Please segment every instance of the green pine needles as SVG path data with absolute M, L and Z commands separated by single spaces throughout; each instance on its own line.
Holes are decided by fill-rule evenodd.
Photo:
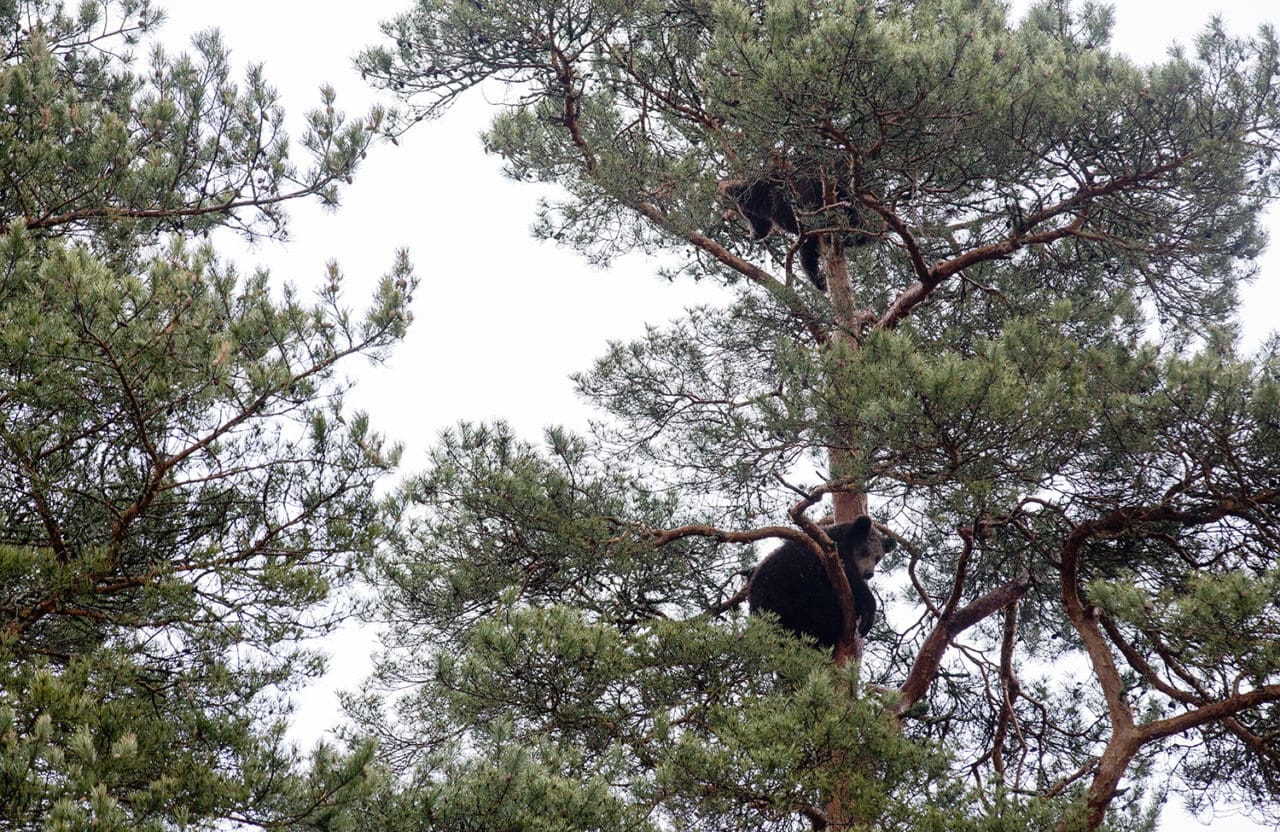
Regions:
M 290 160 L 277 106 L 256 71 L 241 89 L 228 80 L 225 56 L 215 37 L 200 40 L 197 58 L 157 56 L 144 73 L 133 72 L 126 52 L 158 19 L 147 3 L 83 4 L 74 16 L 55 3 L 0 4 L 0 28 L 9 39 L 0 79 L 0 389 L 0 712 L 0 828 L 20 830 L 330 827 L 338 808 L 371 788 L 371 746 L 359 742 L 341 753 L 322 747 L 305 759 L 285 738 L 288 691 L 318 672 L 321 662 L 307 641 L 330 630 L 349 605 L 335 593 L 384 538 L 388 524 L 372 491 L 399 455 L 344 405 L 339 363 L 357 354 L 379 359 L 405 332 L 412 275 L 402 257 L 361 316 L 343 306 L 337 268 L 314 303 L 269 282 L 265 272 L 241 277 L 191 236 L 224 225 L 254 234 L 280 233 L 282 201 L 311 193 L 332 202 L 335 185 L 351 174 L 370 132 L 344 127 L 332 108 L 311 120 L 309 173 Z
M 346 122 L 326 92 L 295 157 L 283 139 L 279 107 L 257 71 L 233 85 L 217 38 L 201 37 L 191 58 L 158 52 L 142 71 L 125 54 L 159 19 L 146 2 L 62 5 L 34 1 L 0 6 L 7 47 L 0 78 L 0 530 L 0 826 L 17 829 L 760 830 L 1153 830 L 1169 797 L 1207 808 L 1225 800 L 1274 821 L 1280 789 L 1280 578 L 1280 378 L 1276 341 L 1242 345 L 1234 315 L 1265 239 L 1262 212 L 1278 195 L 1280 46 L 1271 27 L 1238 39 L 1219 20 L 1154 66 L 1139 66 L 1110 48 L 1111 10 L 1047 0 L 1017 19 L 992 0 L 420 2 L 384 26 L 386 40 L 357 59 L 367 77 L 401 99 L 402 109 Z M 345 307 L 336 265 L 313 301 L 260 275 L 239 276 L 194 236 L 219 227 L 279 236 L 287 200 L 311 195 L 331 205 L 377 131 L 397 135 L 477 87 L 498 105 L 484 140 L 513 177 L 550 186 L 533 230 L 602 263 L 634 249 L 659 256 L 666 276 L 720 280 L 732 297 L 602 349 L 572 381 L 600 418 L 581 436 L 557 427 L 530 443 L 500 420 L 443 431 L 424 466 L 380 495 L 399 452 L 345 405 L 340 363 L 358 354 L 379 360 L 405 333 L 414 278 L 402 255 L 360 314 Z M 865 643 L 852 627 L 833 651 L 819 650 L 742 607 L 751 567 L 782 537 L 814 547 L 851 622 L 857 611 L 816 523 L 870 512 L 899 543 L 872 581 L 883 612 Z M 357 573 L 384 640 L 372 686 L 346 695 L 345 745 L 302 755 L 285 741 L 285 693 L 319 670 L 308 643 L 349 613 Z M 744 220 L 734 195 L 762 181 L 798 218 L 764 237 Z M 816 241 L 825 290 L 796 272 Z M 503 350 L 523 347 L 477 324 L 477 341 Z M 548 327 L 572 326 L 570 304 L 548 304 Z
M 1280 667 L 1274 663 L 1280 450 L 1274 342 L 1249 355 L 1234 327 L 1238 285 L 1253 276 L 1264 239 L 1261 210 L 1277 196 L 1280 47 L 1271 28 L 1237 39 L 1218 20 L 1155 66 L 1139 66 L 1110 48 L 1111 9 L 1038 2 L 1019 19 L 989 0 L 422 3 L 383 25 L 387 38 L 359 58 L 364 73 L 404 101 L 388 123 L 393 133 L 438 114 L 474 86 L 499 105 L 484 140 L 515 179 L 552 184 L 534 230 L 602 262 L 634 249 L 663 255 L 667 275 L 717 278 L 734 288 L 734 299 L 616 344 L 574 380 L 604 416 L 587 437 L 549 436 L 544 447 L 518 446 L 506 427 L 466 425 L 444 436 L 427 470 L 400 494 L 409 526 L 382 563 L 387 652 L 378 673 L 389 695 L 352 701 L 353 712 L 411 775 L 422 818 L 469 795 L 473 828 L 510 828 L 507 797 L 468 777 L 509 765 L 511 784 L 565 777 L 612 812 L 608 821 L 550 803 L 521 822 L 545 829 L 1151 829 L 1170 794 L 1206 806 L 1225 796 L 1266 817 L 1276 812 Z M 868 510 L 901 540 L 874 583 L 887 613 L 865 642 L 843 640 L 831 658 L 742 613 L 740 587 L 768 537 L 818 538 L 812 522 L 828 510 L 843 521 Z M 798 216 L 766 236 L 746 222 L 734 199 L 760 181 Z M 826 291 L 798 274 L 801 248 L 816 239 Z

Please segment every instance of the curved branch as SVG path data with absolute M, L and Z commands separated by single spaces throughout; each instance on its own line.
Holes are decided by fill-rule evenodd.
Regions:
M 894 715 L 900 718 L 922 698 L 937 675 L 948 645 L 957 635 L 995 613 L 1018 601 L 1032 585 L 1030 574 L 1024 571 L 1011 582 L 992 590 L 965 607 L 941 618 L 927 637 L 912 667 L 898 692 L 899 700 L 894 709 Z
M 1100 623 L 1113 643 L 1130 666 L 1134 670 L 1157 690 L 1174 700 L 1188 704 L 1200 704 L 1203 700 L 1198 696 L 1173 686 L 1160 677 L 1157 671 L 1128 641 L 1115 623 L 1109 616 L 1103 614 L 1098 617 Z
M 924 302 L 943 281 L 965 269 L 986 261 L 1006 257 L 1025 247 L 1051 243 L 1063 238 L 1080 234 L 1087 219 L 1087 208 L 1095 200 L 1147 182 L 1176 170 L 1195 158 L 1196 154 L 1192 153 L 1172 158 L 1166 162 L 1126 176 L 1119 176 L 1106 182 L 1082 187 L 1067 198 L 1027 216 L 1017 224 L 1006 239 L 970 250 L 950 259 L 928 266 L 904 223 L 893 211 L 871 196 L 860 195 L 860 201 L 877 212 L 906 243 L 917 280 L 901 292 L 873 328 L 881 330 L 894 328 L 915 307 Z M 1042 223 L 1071 212 L 1079 212 L 1075 219 L 1063 225 L 1036 233 L 1027 233 Z
M 1101 611 L 1085 605 L 1079 594 L 1079 568 L 1083 547 L 1090 539 L 1115 536 L 1150 523 L 1177 522 L 1201 526 L 1229 516 L 1243 515 L 1263 504 L 1280 500 L 1280 489 L 1270 489 L 1251 495 L 1235 495 L 1186 509 L 1167 505 L 1124 507 L 1077 526 L 1068 536 L 1062 548 L 1061 590 L 1064 609 L 1083 644 L 1107 702 L 1111 733 L 1087 792 L 1085 825 L 1091 829 L 1100 826 L 1129 764 L 1144 744 L 1227 718 L 1243 710 L 1280 699 L 1280 685 L 1273 685 L 1205 704 L 1177 716 L 1138 727 L 1127 698 L 1125 686 L 1103 631 Z
M 1143 726 L 1138 731 L 1140 741 L 1144 743 L 1178 734 L 1199 727 L 1208 723 L 1233 717 L 1242 711 L 1267 703 L 1280 701 L 1280 685 L 1268 685 L 1254 690 L 1209 703 L 1176 716 L 1156 721 Z

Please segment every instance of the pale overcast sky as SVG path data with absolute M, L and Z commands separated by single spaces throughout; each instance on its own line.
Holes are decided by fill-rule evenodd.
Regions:
M 578 254 L 530 239 L 538 188 L 502 180 L 497 159 L 483 155 L 478 136 L 493 113 L 489 103 L 472 93 L 439 122 L 421 124 L 397 146 L 375 145 L 337 213 L 324 213 L 311 204 L 292 204 L 291 241 L 244 250 L 224 238 L 218 248 L 247 271 L 266 264 L 275 278 L 307 287 L 321 285 L 326 261 L 336 259 L 346 273 L 349 299 L 357 303 L 391 264 L 395 249 L 406 246 L 422 280 L 414 306 L 415 322 L 406 341 L 386 367 L 348 366 L 361 381 L 350 403 L 370 412 L 378 429 L 407 446 L 404 470 L 417 470 L 439 430 L 462 420 L 508 419 L 525 438 L 536 440 L 545 425 L 583 426 L 590 414 L 573 394 L 568 374 L 587 368 L 610 340 L 638 336 L 646 323 L 660 324 L 679 315 L 684 307 L 723 297 L 709 281 L 667 283 L 643 257 L 629 257 L 608 270 L 591 269 Z M 352 4 L 322 4 L 309 0 L 221 0 L 217 3 L 162 0 L 170 16 L 159 37 L 173 51 L 187 49 L 192 32 L 219 27 L 236 63 L 262 62 L 289 115 L 295 137 L 301 113 L 319 103 L 318 86 L 325 81 L 338 89 L 337 107 L 356 117 L 377 98 L 351 67 L 358 49 L 379 41 L 378 22 L 409 8 L 412 0 L 367 0 Z M 1213 13 L 1221 13 L 1232 33 L 1250 34 L 1264 21 L 1280 22 L 1280 10 L 1259 0 L 1223 0 L 1217 3 L 1117 0 L 1114 48 L 1142 62 L 1158 60 L 1174 40 L 1188 44 Z M 329 682 L 306 690 L 301 700 L 296 735 L 308 742 L 338 719 L 332 688 L 352 687 L 367 672 L 368 637 L 350 633 L 335 645 Z M 1245 335 L 1252 346 L 1280 323 L 1280 255 L 1276 243 L 1265 255 L 1259 280 L 1244 293 Z M 1217 817 L 1203 827 L 1172 806 L 1161 824 L 1163 830 L 1261 830 L 1236 817 Z M 1280 213 L 1272 209 L 1272 240 L 1280 236 Z

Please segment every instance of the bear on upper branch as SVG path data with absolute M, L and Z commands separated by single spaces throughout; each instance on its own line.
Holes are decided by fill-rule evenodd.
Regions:
M 797 213 L 820 213 L 827 208 L 840 208 L 838 224 L 852 230 L 860 227 L 859 215 L 847 189 L 839 177 L 834 183 L 835 205 L 827 205 L 821 175 L 794 170 L 781 162 L 775 161 L 763 177 L 743 184 L 729 184 L 724 191 L 735 203 L 738 210 L 751 227 L 753 240 L 764 240 L 774 228 L 800 238 L 798 253 L 802 270 L 818 289 L 825 290 L 827 283 L 820 270 L 821 235 L 806 230 Z M 863 245 L 871 239 L 864 234 L 857 234 L 850 239 L 856 245 Z
M 773 612 L 783 627 L 799 635 L 806 635 L 828 648 L 836 646 L 843 628 L 843 616 L 832 585 L 822 564 L 809 546 L 799 541 L 788 540 L 763 559 L 751 578 L 748 595 L 751 614 Z M 870 518 L 864 515 L 853 521 L 822 527 L 836 546 L 852 591 L 859 631 L 865 636 L 872 627 L 876 608 L 876 600 L 867 583 L 885 553 L 892 550 L 894 541 L 875 532 Z

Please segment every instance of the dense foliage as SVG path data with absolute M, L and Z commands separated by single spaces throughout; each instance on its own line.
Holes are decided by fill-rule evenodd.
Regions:
M 1213 21 L 1189 48 L 1144 68 L 1109 49 L 1110 10 L 1042 1 L 1016 22 L 992 0 L 670 0 L 457 2 L 418 0 L 360 60 L 365 73 L 406 100 L 392 131 L 438 113 L 475 86 L 502 103 L 484 140 L 515 177 L 554 185 L 536 229 L 603 262 L 624 251 L 672 252 L 671 274 L 726 280 L 738 297 L 617 345 L 576 380 L 583 395 L 608 416 L 589 439 L 549 431 L 544 448 L 522 443 L 503 426 L 460 426 L 400 495 L 408 525 L 381 569 L 389 637 L 380 678 L 394 694 L 350 703 L 411 785 L 376 805 L 383 823 L 415 828 L 892 829 L 1150 828 L 1170 791 L 1200 802 L 1232 797 L 1274 817 L 1280 785 L 1277 542 L 1280 538 L 1280 368 L 1273 343 L 1244 355 L 1232 323 L 1239 282 L 1252 276 L 1263 241 L 1259 212 L 1277 194 L 1280 47 L 1271 28 L 1240 40 Z M 841 642 L 834 662 L 737 609 L 742 570 L 760 555 L 739 545 L 781 535 L 821 541 L 809 510 L 828 497 L 838 521 L 868 507 L 904 544 L 877 583 L 890 611 L 865 644 Z M 818 181 L 821 203 L 794 203 L 801 230 L 756 240 L 733 203 L 746 184 L 796 175 Z M 796 273 L 801 234 L 818 237 L 826 292 Z
M 282 201 L 311 193 L 331 203 L 368 144 L 373 121 L 347 128 L 329 103 L 310 118 L 308 171 L 300 172 L 288 154 L 281 112 L 256 70 L 238 87 L 215 36 L 200 37 L 195 58 L 157 53 L 144 74 L 134 72 L 128 50 L 153 30 L 158 16 L 145 2 L 83 3 L 74 15 L 46 2 L 0 3 L 0 108 L 0 480 L 0 783 L 0 828 L 18 830 L 227 828 L 228 824 L 277 828 L 326 827 L 338 807 L 368 787 L 370 748 L 318 749 L 307 763 L 284 737 L 288 690 L 320 671 L 322 662 L 306 640 L 328 631 L 347 606 L 333 593 L 384 538 L 387 523 L 372 490 L 399 456 L 346 403 L 336 365 L 356 353 L 378 360 L 404 334 L 412 275 L 402 257 L 361 316 L 343 307 L 336 265 L 314 303 L 260 274 L 241 276 L 191 235 L 227 225 L 253 234 L 283 234 Z

